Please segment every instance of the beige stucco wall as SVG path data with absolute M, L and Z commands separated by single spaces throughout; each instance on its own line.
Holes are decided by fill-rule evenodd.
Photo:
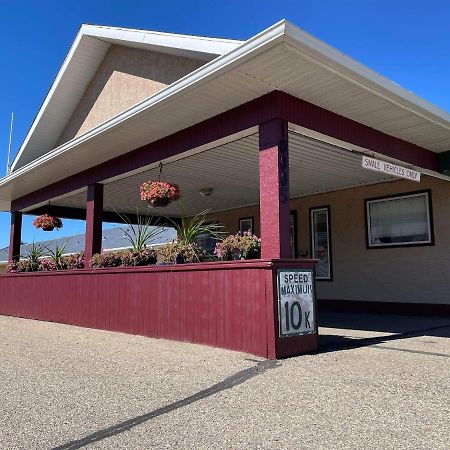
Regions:
M 298 250 L 310 250 L 309 208 L 330 205 L 333 281 L 317 281 L 317 296 L 323 299 L 431 303 L 450 303 L 450 182 L 424 176 L 420 184 L 407 181 L 401 181 L 339 191 L 291 200 L 291 209 L 297 210 L 298 220 Z M 431 188 L 432 208 L 435 238 L 435 246 L 366 249 L 365 199 L 393 194 L 399 194 Z M 258 206 L 213 214 L 231 234 L 237 231 L 240 217 L 255 216 L 255 231 L 259 235 L 259 221 Z
M 204 64 L 204 61 L 183 57 L 164 54 L 151 51 L 120 46 L 112 46 L 109 50 L 75 110 L 70 120 L 59 138 L 57 146 L 81 134 L 141 101 Z

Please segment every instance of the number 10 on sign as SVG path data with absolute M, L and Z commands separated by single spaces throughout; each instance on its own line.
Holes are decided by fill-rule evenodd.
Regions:
M 281 337 L 314 333 L 316 329 L 315 321 L 313 269 L 280 269 L 277 271 L 278 305 L 279 331 Z

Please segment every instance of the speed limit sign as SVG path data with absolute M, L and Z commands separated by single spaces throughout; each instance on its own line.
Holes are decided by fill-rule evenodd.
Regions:
M 278 302 L 279 334 L 281 338 L 296 335 L 308 334 L 316 332 L 314 303 L 314 294 L 313 269 L 278 269 L 277 274 Z

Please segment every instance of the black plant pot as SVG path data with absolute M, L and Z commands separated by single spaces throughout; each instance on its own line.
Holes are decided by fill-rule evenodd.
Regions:
M 242 252 L 239 250 L 233 250 L 231 253 L 231 259 L 234 260 L 241 260 L 242 258 Z
M 252 250 L 246 253 L 248 254 L 245 255 L 245 259 L 259 259 L 260 257 L 260 251 L 254 251 Z
M 149 200 L 149 206 L 154 207 L 163 207 L 167 206 L 170 202 L 170 201 L 168 197 L 165 197 L 161 198 L 156 198 Z
M 184 256 L 180 255 L 177 255 L 176 260 L 176 264 L 183 264 L 185 263 L 185 259 Z

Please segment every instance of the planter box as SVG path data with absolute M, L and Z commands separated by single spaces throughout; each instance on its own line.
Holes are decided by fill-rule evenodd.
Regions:
M 0 314 L 128 333 L 215 346 L 249 353 L 268 358 L 283 357 L 316 350 L 318 338 L 316 326 L 308 335 L 280 337 L 280 323 L 278 319 L 277 271 L 281 269 L 311 269 L 316 261 L 300 260 L 277 260 L 273 261 L 250 260 L 225 262 L 127 268 L 8 274 L 0 274 Z

